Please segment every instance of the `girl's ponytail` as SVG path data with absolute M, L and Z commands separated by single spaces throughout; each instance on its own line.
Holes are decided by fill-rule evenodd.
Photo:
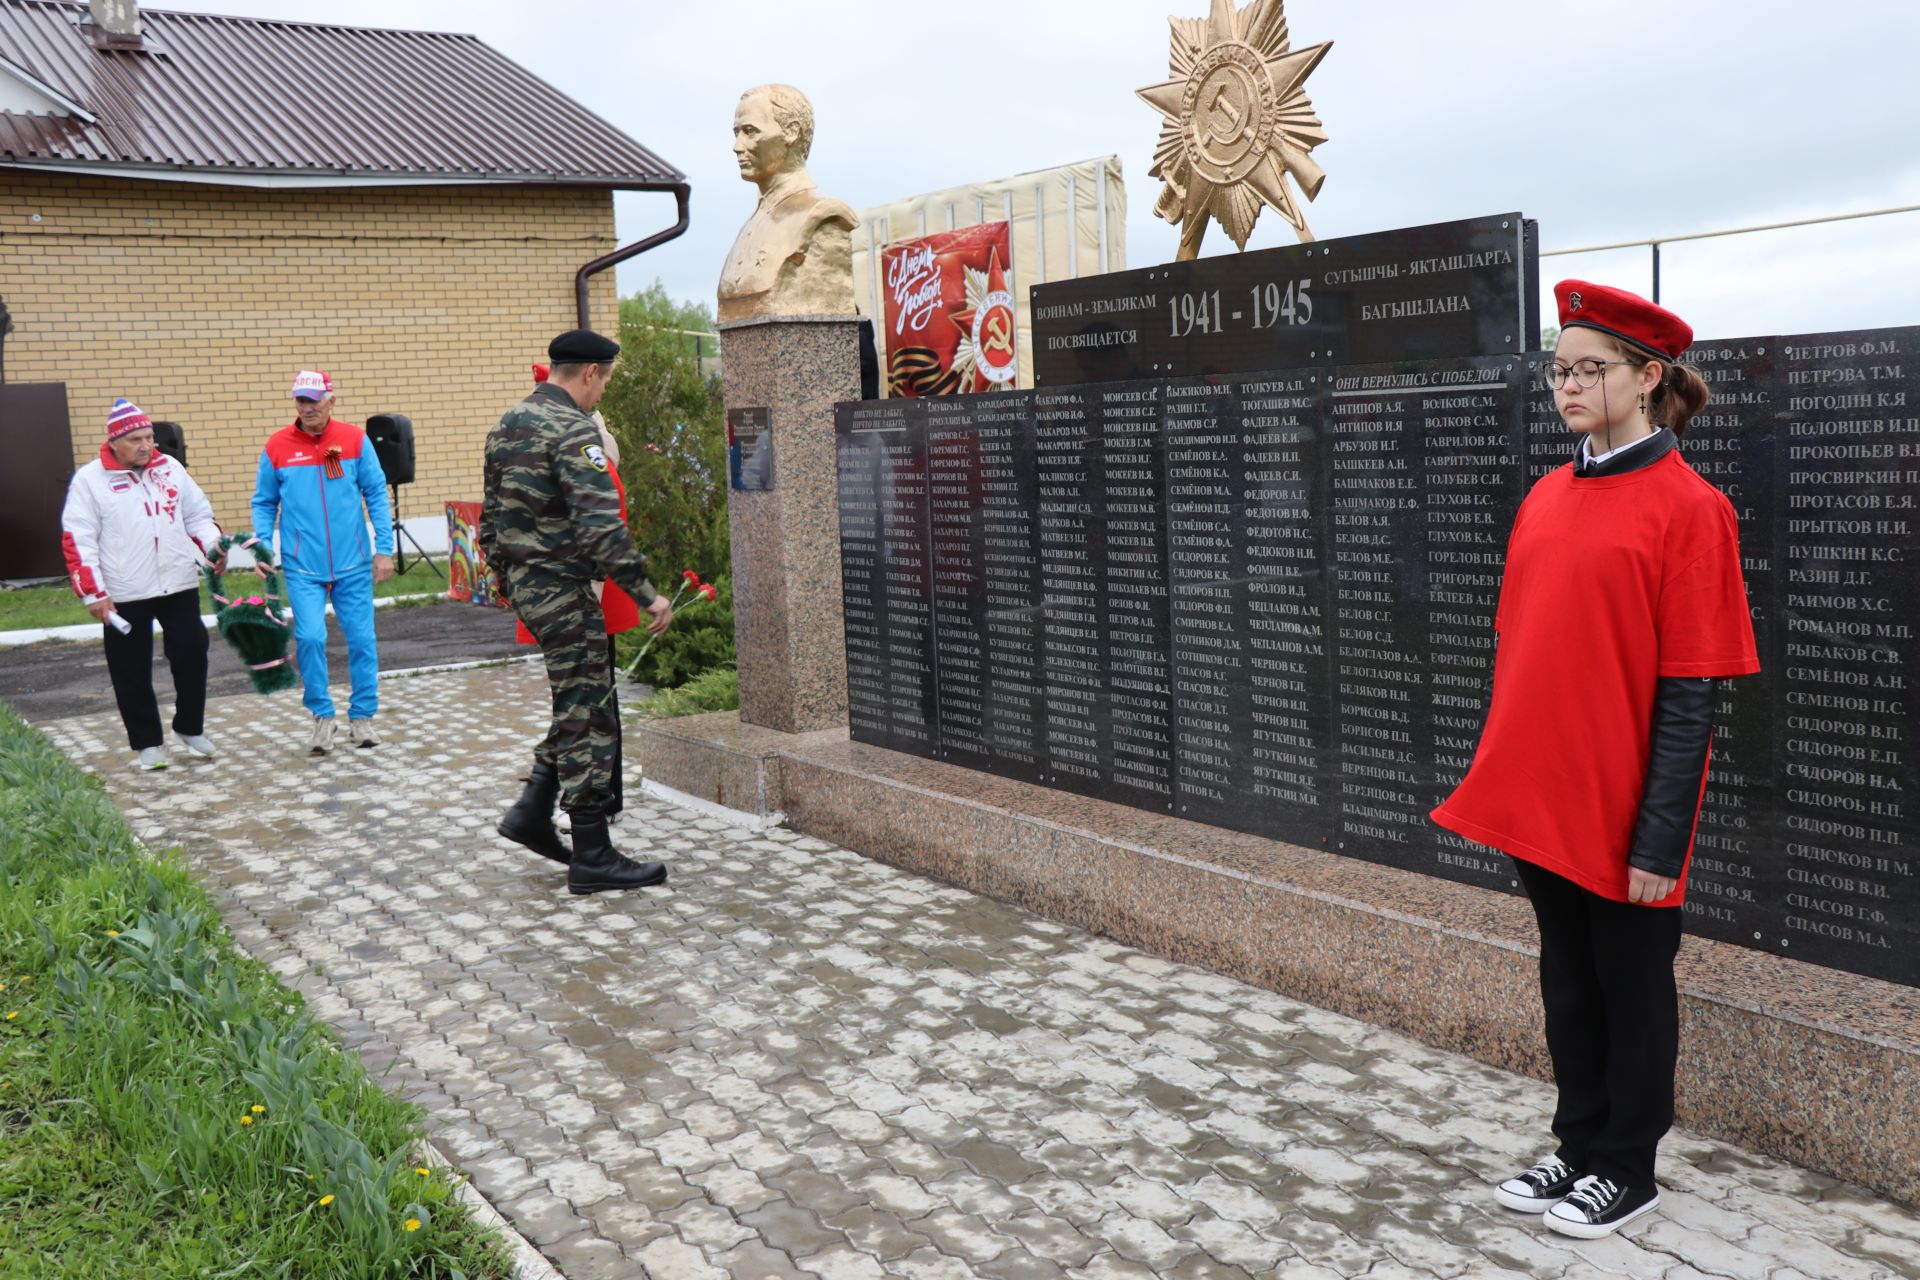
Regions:
M 1677 438 L 1683 436 L 1689 422 L 1708 403 L 1710 391 L 1700 373 L 1690 365 L 1674 363 L 1668 366 L 1661 383 L 1651 394 L 1649 401 L 1649 420 L 1667 426 Z

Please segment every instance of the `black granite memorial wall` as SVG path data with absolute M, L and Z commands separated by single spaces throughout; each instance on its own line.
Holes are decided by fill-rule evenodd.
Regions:
M 1527 485 L 1570 457 L 1576 437 L 1558 421 L 1531 353 L 1062 386 L 941 401 L 865 402 L 840 406 L 840 493 L 853 739 L 1489 888 L 1516 887 L 1505 857 L 1439 829 L 1426 816 L 1469 765 L 1485 709 L 1505 540 Z M 1723 683 L 1686 907 L 1692 932 L 1920 987 L 1920 700 L 1912 602 L 1920 598 L 1920 328 L 1701 342 L 1689 356 L 1714 392 L 1682 443 L 1686 461 L 1734 503 L 1763 674 Z

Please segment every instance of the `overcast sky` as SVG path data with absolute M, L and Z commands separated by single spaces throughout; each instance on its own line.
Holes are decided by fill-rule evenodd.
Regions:
M 1335 43 L 1306 88 L 1332 140 L 1313 152 L 1329 176 L 1307 219 L 1321 239 L 1516 209 L 1538 220 L 1546 250 L 1920 203 L 1920 5 L 1908 0 L 1611 0 L 1606 4 L 1521 0 L 1288 0 L 1293 44 Z M 683 238 L 619 268 L 623 294 L 659 278 L 674 295 L 710 299 L 723 256 L 754 203 L 729 154 L 731 114 L 741 88 L 773 79 L 799 85 L 815 102 L 817 132 L 810 167 L 822 190 L 857 207 L 1115 152 L 1127 178 L 1129 267 L 1171 259 L 1177 235 L 1150 213 L 1160 185 L 1146 174 L 1159 117 L 1132 90 L 1167 77 L 1167 13 L 1204 16 L 1208 0 L 957 0 L 954 4 L 771 0 L 619 3 L 397 0 L 214 0 L 152 7 L 474 33 L 585 104 L 690 176 L 694 225 Z M 1663 299 L 1709 337 L 1920 323 L 1920 212 L 1672 246 L 1663 250 Z M 1569 274 L 1647 292 L 1649 252 L 1643 249 L 1543 259 L 1543 285 Z M 635 240 L 672 221 L 670 197 L 621 194 L 615 203 L 621 241 Z M 1268 210 L 1247 247 L 1287 244 L 1293 231 Z M 1202 252 L 1232 248 L 1216 225 Z

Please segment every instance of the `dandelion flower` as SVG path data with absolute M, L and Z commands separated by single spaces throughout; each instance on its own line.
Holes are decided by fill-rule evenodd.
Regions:
M 409 1232 L 414 1232 L 420 1229 L 422 1224 L 419 1218 L 409 1217 L 404 1224 L 404 1229 Z
M 119 931 L 110 929 L 111 930 L 106 931 L 106 936 L 110 938 L 116 938 L 121 935 Z
M 239 1123 L 244 1126 L 251 1126 L 254 1122 L 253 1115 L 241 1115 Z
M 334 1201 L 335 1197 L 333 1194 L 327 1194 L 320 1198 L 318 1202 L 321 1207 L 329 1205 Z
M 267 1110 L 266 1106 L 259 1104 L 253 1104 L 250 1109 L 253 1114 L 259 1114 L 263 1113 Z
M 17 1019 L 19 1013 L 17 1010 L 8 1012 L 5 1016 L 5 1020 L 10 1021 Z
M 430 1176 L 430 1168 L 423 1166 L 418 1166 L 415 1170 L 416 1173 L 421 1176 Z

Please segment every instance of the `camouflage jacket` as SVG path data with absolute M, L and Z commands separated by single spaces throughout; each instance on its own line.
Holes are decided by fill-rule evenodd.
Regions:
M 645 607 L 655 599 L 644 562 L 620 514 L 620 506 L 596 425 L 561 388 L 544 383 L 502 417 L 489 433 L 485 445 L 483 504 L 477 533 L 480 547 L 510 598 L 515 582 L 532 577 L 593 583 L 609 577 Z

